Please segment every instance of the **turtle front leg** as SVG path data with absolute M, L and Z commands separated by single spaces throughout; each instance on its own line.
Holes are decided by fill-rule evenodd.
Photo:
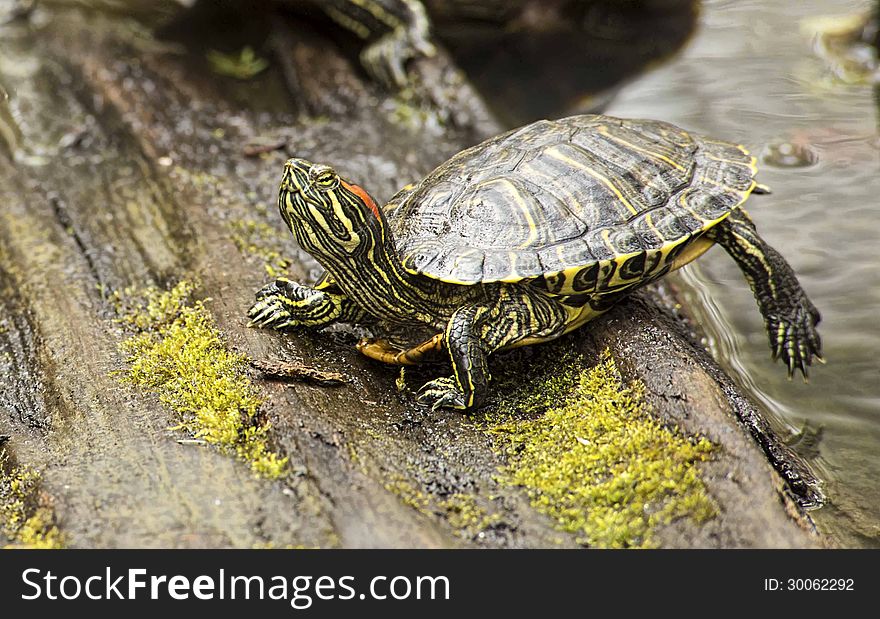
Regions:
M 371 77 L 390 90 L 399 90 L 408 85 L 406 63 L 413 58 L 433 56 L 436 52 L 429 35 L 430 26 L 424 6 L 417 0 L 330 0 L 323 9 L 335 21 L 369 42 L 361 54 L 361 62 Z
M 285 278 L 279 278 L 257 292 L 255 301 L 248 313 L 252 325 L 260 327 L 281 330 L 299 327 L 312 328 L 320 328 L 336 322 L 355 322 L 364 317 L 363 312 L 343 294 L 334 291 L 333 286 L 320 284 L 314 288 L 302 285 Z
M 441 407 L 465 410 L 479 407 L 487 395 L 490 378 L 488 356 L 495 351 L 524 344 L 550 340 L 562 334 L 572 314 L 556 301 L 526 286 L 505 286 L 500 288 L 496 303 L 465 305 L 454 312 L 444 332 L 444 344 L 452 362 L 453 376 L 438 378 L 427 383 L 420 389 L 417 400 L 430 405 L 435 410 Z
M 726 219 L 707 233 L 728 252 L 741 268 L 753 291 L 765 323 L 774 359 L 781 358 L 787 367 L 789 379 L 798 368 L 805 378 L 814 357 L 821 361 L 821 340 L 816 327 L 820 320 L 820 313 L 806 295 L 791 267 L 784 258 L 758 235 L 755 225 L 744 210 L 738 208 Z

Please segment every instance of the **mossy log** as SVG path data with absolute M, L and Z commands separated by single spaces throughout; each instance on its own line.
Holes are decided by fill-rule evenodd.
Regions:
M 419 71 L 452 77 L 460 117 L 439 123 L 367 83 L 351 60 L 331 42 L 295 20 L 274 29 L 271 39 L 279 58 L 269 70 L 245 82 L 213 74 L 204 59 L 210 38 L 189 49 L 135 37 L 122 20 L 69 10 L 0 26 L 0 80 L 13 95 L 13 118 L 19 126 L 14 155 L 0 154 L 0 424 L 6 471 L 39 471 L 39 485 L 30 498 L 50 534 L 72 547 L 460 547 L 518 547 L 577 546 L 579 537 L 535 507 L 526 491 L 502 480 L 508 462 L 483 417 L 429 411 L 412 403 L 408 377 L 357 355 L 348 332 L 286 335 L 248 328 L 245 312 L 270 270 L 283 269 L 304 281 L 316 274 L 316 264 L 294 247 L 273 207 L 280 166 L 290 153 L 330 162 L 383 198 L 498 127 L 442 54 Z M 794 507 L 791 488 L 767 461 L 766 450 L 792 482 L 809 475 L 761 423 L 757 411 L 713 363 L 656 290 L 636 296 L 583 330 L 537 352 L 521 351 L 494 362 L 555 370 L 564 350 L 574 350 L 589 368 L 608 348 L 625 382 L 640 381 L 652 415 L 680 436 L 703 436 L 714 445 L 710 458 L 697 466 L 716 513 L 706 521 L 678 518 L 659 524 L 651 539 L 669 547 L 811 547 L 818 543 L 807 518 Z M 255 368 L 245 371 L 259 398 L 272 450 L 287 458 L 287 474 L 272 480 L 257 476 L 239 459 L 173 428 L 181 421 L 155 394 L 118 380 L 126 372 L 125 329 L 116 319 L 113 299 L 131 286 L 168 288 L 181 281 L 197 282 L 197 293 L 229 348 L 267 367 L 302 367 L 316 377 L 326 373 L 342 384 L 284 380 Z M 0 526 L 13 543 L 30 543 L 33 539 Z M 499 380 L 493 407 L 507 397 Z

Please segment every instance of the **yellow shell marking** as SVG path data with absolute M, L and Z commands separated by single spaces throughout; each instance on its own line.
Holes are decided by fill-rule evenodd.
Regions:
M 652 158 L 660 160 L 672 166 L 680 171 L 685 171 L 685 168 L 673 160 L 665 156 L 635 145 L 628 141 L 613 135 L 608 132 L 606 127 L 603 126 L 598 129 L 598 133 L 614 141 L 624 145 L 631 149 L 644 154 Z
M 613 182 L 590 167 L 572 159 L 559 152 L 555 146 L 545 151 L 547 155 L 585 172 L 606 186 L 633 215 L 637 215 L 639 212 L 625 197 Z
M 532 246 L 536 240 L 538 235 L 537 226 L 529 206 L 523 199 L 521 193 L 515 185 L 507 179 L 501 178 L 495 179 L 483 184 L 487 185 L 493 184 L 498 185 L 504 185 L 499 190 L 510 196 L 522 214 L 529 228 L 529 234 L 525 241 L 515 249 L 523 249 Z

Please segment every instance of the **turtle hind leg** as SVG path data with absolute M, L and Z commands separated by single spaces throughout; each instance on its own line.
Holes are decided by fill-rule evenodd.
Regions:
M 813 358 L 821 361 L 821 340 L 816 328 L 820 320 L 820 314 L 807 296 L 791 267 L 783 257 L 759 236 L 753 222 L 744 210 L 738 208 L 730 216 L 707 233 L 737 262 L 749 283 L 755 296 L 767 330 L 774 359 L 781 358 L 791 378 L 796 368 L 800 370 L 806 380 Z
M 526 342 L 531 343 L 553 339 L 563 333 L 570 315 L 559 303 L 537 292 L 531 292 L 524 286 L 502 287 L 494 302 L 462 306 L 454 312 L 443 334 L 443 342 L 452 363 L 453 375 L 429 381 L 419 390 L 418 401 L 430 405 L 435 410 L 442 407 L 463 410 L 479 407 L 487 395 L 490 378 L 487 358 L 492 352 Z

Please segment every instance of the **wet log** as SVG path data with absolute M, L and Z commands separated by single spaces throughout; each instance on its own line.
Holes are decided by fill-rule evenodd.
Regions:
M 498 483 L 506 460 L 474 417 L 422 409 L 395 388 L 396 371 L 357 355 L 347 334 L 282 334 L 248 328 L 244 312 L 267 277 L 262 260 L 241 251 L 234 232 L 240 221 L 270 225 L 290 262 L 290 275 L 305 280 L 316 275 L 316 263 L 293 246 L 273 208 L 279 168 L 290 153 L 329 162 L 383 199 L 492 130 L 495 121 L 472 106 L 479 98 L 455 77 L 460 117 L 480 122 L 432 123 L 402 101 L 376 90 L 336 44 L 293 18 L 272 32 L 272 47 L 284 60 L 247 82 L 216 76 L 203 58 L 211 37 L 183 53 L 177 45 L 138 42 L 123 20 L 71 10 L 40 14 L 38 21 L 17 21 L 1 26 L 0 80 L 11 93 L 25 157 L 0 156 L 0 432 L 8 463 L 42 471 L 42 487 L 68 545 L 78 547 L 250 547 L 254 546 L 385 547 L 574 547 L 577 535 L 559 531 L 519 488 Z M 818 543 L 783 477 L 772 467 L 742 420 L 758 412 L 698 345 L 662 290 L 638 295 L 556 346 L 572 346 L 594 363 L 608 347 L 626 379 L 643 381 L 647 400 L 664 424 L 706 437 L 719 447 L 700 471 L 719 514 L 701 525 L 681 518 L 657 530 L 658 544 L 673 547 L 810 547 Z M 291 475 L 274 482 L 255 477 L 245 464 L 215 449 L 179 440 L 173 415 L 155 397 L 120 382 L 113 372 L 125 368 L 108 293 L 136 285 L 169 285 L 182 280 L 195 281 L 228 346 L 259 362 L 279 360 L 342 378 L 333 386 L 314 381 L 282 381 L 254 370 L 251 379 L 260 391 L 276 448 L 290 458 Z M 478 530 L 460 523 L 461 507 L 448 507 L 453 496 L 494 517 Z M 768 434 L 791 478 L 810 475 Z M 423 69 L 426 75 L 456 75 L 443 54 Z

